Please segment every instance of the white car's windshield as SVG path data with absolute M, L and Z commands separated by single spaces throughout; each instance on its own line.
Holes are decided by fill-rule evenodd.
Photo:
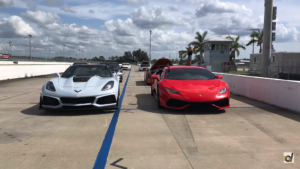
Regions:
M 79 76 L 92 76 L 96 75 L 102 77 L 112 77 L 111 71 L 107 68 L 105 66 L 99 65 L 91 66 L 93 65 L 77 65 L 79 66 L 74 66 L 70 67 L 63 73 L 62 77 L 68 78 L 74 76 L 74 75 Z

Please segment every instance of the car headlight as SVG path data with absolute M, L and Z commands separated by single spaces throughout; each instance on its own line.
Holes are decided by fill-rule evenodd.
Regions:
M 169 88 L 165 88 L 169 91 L 168 92 L 175 94 L 179 94 L 179 92 Z
M 227 92 L 227 87 L 224 87 L 223 89 L 218 92 L 221 94 L 223 94 Z
M 50 91 L 56 91 L 56 90 L 52 81 L 49 81 L 46 86 L 46 89 Z
M 102 91 L 105 91 L 113 88 L 114 86 L 114 82 L 112 81 L 108 82 L 102 89 Z

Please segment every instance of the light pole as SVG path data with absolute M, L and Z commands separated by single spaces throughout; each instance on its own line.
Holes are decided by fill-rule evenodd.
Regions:
M 177 62 L 178 49 L 178 47 L 176 47 L 177 51 L 176 49 L 176 58 L 175 62 Z
M 151 39 L 152 31 L 150 29 L 150 54 L 149 52 L 150 56 L 150 65 L 151 63 Z
M 10 49 L 10 55 L 12 55 L 12 48 L 11 43 L 13 42 L 9 41 Z
M 29 42 L 30 47 L 29 45 L 30 48 L 30 60 L 32 60 L 31 51 L 31 41 L 32 35 L 29 34 L 28 36 L 30 37 Z
M 64 54 L 65 44 L 63 44 L 63 52 L 64 62 L 66 58 Z
M 268 75 L 268 67 L 270 62 L 270 58 L 272 41 L 272 28 L 273 10 L 273 0 L 265 0 L 264 19 L 263 42 L 263 46 L 261 64 L 261 72 L 263 77 L 267 77 Z

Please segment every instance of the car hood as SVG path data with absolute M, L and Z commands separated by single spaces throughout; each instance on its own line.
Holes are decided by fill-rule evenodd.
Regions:
M 173 66 L 172 62 L 168 59 L 164 58 L 163 59 L 159 59 L 151 66 L 150 70 L 153 70 L 167 66 L 167 65 L 172 66 Z
M 220 79 L 214 79 L 212 80 L 165 80 L 171 88 L 182 93 L 213 93 L 218 92 L 218 91 L 220 84 Z
M 108 81 L 113 80 L 112 77 L 103 77 L 95 76 L 89 77 L 83 76 L 85 77 L 79 77 L 73 76 L 69 78 L 59 78 L 58 77 L 57 82 L 60 87 L 68 87 L 77 88 L 92 87 L 96 87 L 105 85 Z

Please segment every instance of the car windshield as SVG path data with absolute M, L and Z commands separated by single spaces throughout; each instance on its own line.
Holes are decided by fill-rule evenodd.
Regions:
M 100 65 L 94 66 L 87 65 L 84 65 L 80 66 L 72 66 L 67 69 L 63 74 L 62 77 L 68 78 L 74 76 L 74 75 L 79 76 L 92 76 L 96 75 L 102 77 L 112 77 L 111 71 L 104 66 Z
M 108 64 L 110 68 L 110 69 L 115 70 L 119 70 L 120 68 L 119 64 L 117 63 L 110 63 Z
M 130 65 L 128 63 L 124 63 L 121 65 Z
M 215 75 L 206 69 L 192 68 L 184 68 L 182 69 L 171 69 L 170 71 L 166 70 L 165 79 L 180 80 L 205 80 L 218 79 Z

